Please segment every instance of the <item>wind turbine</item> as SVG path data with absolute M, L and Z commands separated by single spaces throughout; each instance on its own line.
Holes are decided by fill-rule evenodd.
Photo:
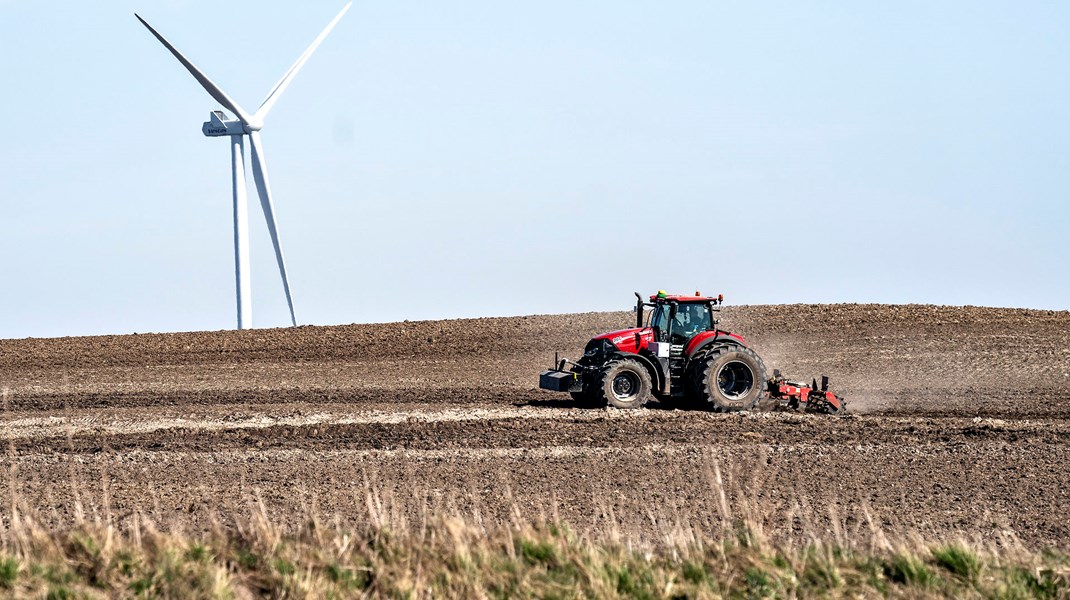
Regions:
M 250 274 L 248 209 L 244 153 L 244 138 L 248 135 L 251 148 L 253 176 L 275 253 L 293 325 L 297 324 L 274 212 L 260 132 L 269 111 L 313 53 L 351 7 L 349 1 L 275 85 L 255 113 L 250 114 L 239 105 L 184 56 L 173 45 L 136 13 L 137 18 L 178 60 L 216 101 L 236 115 L 237 119 L 231 119 L 223 111 L 213 111 L 208 122 L 203 123 L 202 132 L 209 137 L 230 136 L 233 176 L 235 266 L 238 330 L 252 327 L 251 279 Z

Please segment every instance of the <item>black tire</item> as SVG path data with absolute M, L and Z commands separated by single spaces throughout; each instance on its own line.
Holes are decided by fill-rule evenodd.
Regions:
M 739 345 L 721 345 L 710 350 L 702 357 L 697 357 L 689 368 L 687 379 L 688 396 L 701 399 L 709 408 L 719 412 L 732 412 L 752 409 L 767 397 L 767 381 L 765 365 L 758 355 L 750 349 Z
M 652 379 L 645 366 L 633 359 L 612 360 L 603 367 L 598 385 L 592 390 L 601 403 L 611 407 L 622 409 L 630 409 L 639 408 L 646 404 L 652 397 Z

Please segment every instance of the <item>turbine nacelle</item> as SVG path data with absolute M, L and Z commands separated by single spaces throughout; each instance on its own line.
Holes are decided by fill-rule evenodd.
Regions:
M 239 119 L 231 119 L 222 111 L 213 111 L 210 116 L 210 120 L 202 124 L 202 132 L 205 136 L 212 137 L 217 137 L 248 134 L 256 131 L 260 131 L 263 127 L 263 120 L 255 115 L 249 118 L 249 121 L 244 123 Z
M 216 137 L 238 135 L 244 135 L 246 132 L 245 128 L 241 121 L 237 119 L 229 119 L 226 114 L 221 111 L 213 111 L 208 122 L 203 123 L 202 132 L 205 136 L 212 137 Z

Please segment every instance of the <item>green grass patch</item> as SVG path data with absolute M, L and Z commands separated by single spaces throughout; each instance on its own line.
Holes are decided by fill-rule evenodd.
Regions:
M 704 583 L 707 579 L 707 574 L 705 568 L 701 563 L 689 562 L 685 562 L 682 567 L 682 579 L 690 584 L 697 585 Z
M 18 561 L 11 557 L 0 558 L 0 588 L 11 589 L 15 584 L 19 574 L 20 566 Z
M 520 553 L 524 560 L 531 564 L 540 564 L 550 566 L 557 564 L 557 557 L 553 545 L 548 541 L 538 541 L 523 539 L 518 542 Z
M 939 548 L 932 549 L 932 556 L 938 565 L 954 575 L 968 581 L 975 581 L 981 569 L 981 562 L 977 554 L 959 545 L 950 545 Z
M 779 596 L 779 586 L 775 577 L 758 568 L 748 568 L 745 574 L 746 589 L 748 598 L 773 598 Z
M 922 560 L 915 556 L 903 553 L 897 553 L 884 562 L 883 571 L 888 580 L 897 584 L 924 588 L 928 588 L 933 582 L 934 577 L 928 567 Z

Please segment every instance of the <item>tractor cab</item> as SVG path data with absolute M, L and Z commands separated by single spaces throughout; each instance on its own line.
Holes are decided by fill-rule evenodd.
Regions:
M 718 306 L 723 302 L 723 296 L 713 297 L 705 297 L 696 292 L 696 296 L 668 295 L 663 290 L 652 296 L 649 302 L 645 302 L 637 295 L 637 327 L 647 326 L 653 329 L 655 341 L 682 347 L 687 345 L 698 334 L 715 331 L 719 321 L 713 314 L 719 310 Z M 653 308 L 648 324 L 644 322 L 644 310 L 647 306 Z

